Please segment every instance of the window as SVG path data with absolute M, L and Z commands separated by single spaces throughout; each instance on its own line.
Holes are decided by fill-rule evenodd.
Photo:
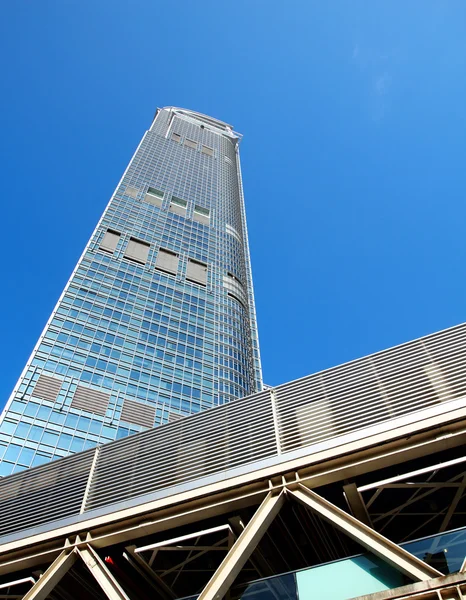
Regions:
M 139 263 L 141 264 L 145 264 L 147 260 L 150 247 L 150 244 L 147 243 L 134 238 L 130 238 L 125 252 L 124 257 Z
M 174 213 L 183 216 L 187 215 L 186 214 L 187 201 L 173 196 L 171 199 L 169 210 Z
M 205 225 L 209 225 L 210 223 L 210 210 L 197 205 L 195 205 L 194 210 L 193 217 L 194 221 L 198 222 Z
M 187 280 L 195 282 L 201 284 L 205 286 L 207 282 L 207 265 L 199 261 L 192 259 L 188 259 L 187 270 L 186 276 Z
M 159 207 L 162 206 L 163 200 L 163 192 L 160 191 L 153 188 L 149 187 L 147 192 L 145 195 L 144 201 L 151 204 Z
M 184 142 L 184 145 L 188 147 L 193 149 L 197 149 L 197 142 L 188 138 L 186 138 Z
M 201 152 L 209 156 L 213 156 L 214 153 L 213 148 L 207 147 L 209 146 L 202 145 Z
M 160 248 L 156 260 L 156 268 L 162 271 L 172 274 L 176 274 L 178 269 L 178 264 L 179 258 L 177 254 L 169 250 L 164 249 Z
M 120 233 L 112 230 L 107 230 L 100 244 L 100 249 L 113 254 L 120 238 Z
M 138 191 L 136 188 L 128 186 L 126 189 L 125 194 L 135 199 Z
M 181 138 L 180 134 L 173 132 L 172 131 L 171 138 L 172 140 L 176 142 L 180 142 Z

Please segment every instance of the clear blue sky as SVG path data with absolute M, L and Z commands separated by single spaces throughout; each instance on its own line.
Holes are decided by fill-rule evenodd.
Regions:
M 265 382 L 278 384 L 464 321 L 466 316 L 466 5 L 465 1 L 337 1 L 263 2 L 254 0 L 165 2 L 150 0 L 3 1 L 0 18 L 2 199 L 0 406 L 6 400 L 88 238 L 157 106 L 174 105 L 197 110 L 230 122 L 243 134 L 242 160 Z

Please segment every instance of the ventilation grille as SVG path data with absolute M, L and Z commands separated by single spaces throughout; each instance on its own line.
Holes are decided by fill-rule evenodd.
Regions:
M 402 346 L 367 357 L 279 387 L 275 389 L 280 425 L 282 450 L 287 451 L 303 447 L 339 436 L 466 395 L 466 331 L 464 325 L 452 330 L 408 343 Z
M 71 407 L 91 412 L 100 415 L 105 416 L 107 407 L 110 399 L 110 395 L 105 393 L 81 386 L 78 386 L 76 390 L 71 403 Z
M 103 506 L 110 503 L 131 498 L 160 489 L 186 482 L 272 456 L 276 453 L 270 393 L 262 392 L 252 399 L 248 398 L 189 417 L 101 447 L 97 469 L 85 510 Z
M 41 374 L 38 379 L 32 395 L 38 398 L 55 402 L 60 391 L 62 385 L 62 381 L 53 378 L 49 376 L 43 375 Z
M 85 491 L 94 454 L 94 450 L 90 450 L 39 467 L 33 468 L 0 480 L 0 535 L 6 535 L 14 531 L 33 527 L 62 518 L 79 514 Z
M 466 324 L 456 327 L 350 363 L 238 400 L 102 446 L 91 478 L 85 510 L 100 509 L 109 513 L 115 504 L 142 496 L 182 484 L 202 485 L 206 476 L 212 482 L 230 478 L 232 469 L 241 467 L 241 473 L 254 473 L 259 461 L 266 459 L 269 466 L 277 465 L 297 456 L 310 457 L 324 446 L 341 445 L 349 438 L 360 443 L 382 427 L 386 432 L 400 424 L 393 419 L 404 418 L 415 433 L 418 421 L 435 414 L 447 421 L 449 411 L 466 406 Z M 86 452 L 0 479 L 0 535 L 23 530 L 67 516 L 78 515 L 84 496 L 85 483 L 91 469 L 92 455 Z M 124 404 L 122 418 L 148 426 L 147 413 L 152 408 L 127 399 Z
M 152 406 L 128 399 L 124 401 L 121 416 L 121 420 L 130 424 L 134 424 L 149 428 L 153 427 L 155 418 L 155 408 Z

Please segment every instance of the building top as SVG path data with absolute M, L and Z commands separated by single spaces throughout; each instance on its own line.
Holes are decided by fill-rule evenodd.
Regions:
M 169 111 L 178 116 L 186 119 L 200 125 L 202 128 L 206 128 L 226 136 L 231 139 L 239 141 L 242 135 L 234 131 L 232 125 L 218 119 L 209 116 L 199 112 L 172 106 L 166 106 L 168 107 L 158 108 L 154 116 L 154 120 L 162 109 L 163 110 Z

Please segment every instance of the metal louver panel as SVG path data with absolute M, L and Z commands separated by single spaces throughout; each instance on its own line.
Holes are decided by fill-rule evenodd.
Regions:
M 132 400 L 126 399 L 123 404 L 121 415 L 121 420 L 131 424 L 141 425 L 148 428 L 153 427 L 155 418 L 155 407 Z
M 6 535 L 12 532 L 31 527 L 73 515 L 79 514 L 85 491 L 95 450 L 86 451 L 39 467 L 26 470 L 8 477 L 0 479 L 0 535 Z
M 141 241 L 134 238 L 130 238 L 124 256 L 139 263 L 144 264 L 147 262 L 148 254 L 149 254 L 150 244 Z
M 190 484 L 194 487 L 203 485 L 207 476 L 210 482 L 229 478 L 232 469 L 241 468 L 243 473 L 254 473 L 260 460 L 270 467 L 288 461 L 298 454 L 302 458 L 322 449 L 322 442 L 335 445 L 343 443 L 347 434 L 362 444 L 374 431 L 374 426 L 382 424 L 385 430 L 401 425 L 395 419 L 410 417 L 406 421 L 415 433 L 418 421 L 435 412 L 438 416 L 466 406 L 466 324 L 279 386 L 204 412 L 173 421 L 168 424 L 102 446 L 91 473 L 94 451 L 88 451 L 0 479 L 0 536 L 75 515 L 79 516 L 87 479 L 91 476 L 85 510 L 99 509 L 111 513 L 115 504 L 133 499 L 135 504 L 145 502 L 143 496 L 174 486 Z M 138 402 L 126 400 L 122 417 Z M 130 422 L 134 421 L 139 406 L 134 408 Z M 52 381 L 58 385 L 58 380 L 41 375 Z
M 185 417 L 186 415 L 181 414 L 173 412 L 174 411 L 169 411 L 168 416 L 168 422 L 170 423 L 178 420 Z
M 460 331 L 449 330 L 442 335 L 443 339 L 436 341 L 436 334 L 332 369 L 275 388 L 279 418 L 282 450 L 289 451 L 342 435 L 449 400 L 466 395 L 466 332 L 463 325 Z M 453 353 L 446 341 L 446 337 L 461 343 L 462 348 Z
M 120 233 L 111 230 L 107 230 L 100 244 L 100 249 L 113 253 L 117 246 L 118 242 L 120 238 Z
M 186 138 L 184 142 L 184 145 L 188 147 L 193 149 L 197 149 L 197 142 L 193 140 Z
M 169 208 L 170 212 L 172 212 L 178 215 L 182 216 L 186 216 L 186 207 L 184 207 L 172 202 L 170 202 Z
M 88 411 L 100 415 L 105 416 L 107 407 L 110 399 L 110 395 L 93 389 L 82 386 L 78 386 L 71 402 L 71 407 L 74 408 Z
M 38 398 L 55 402 L 60 391 L 62 385 L 62 381 L 46 375 L 41 374 L 38 379 L 34 389 L 32 395 Z
M 173 274 L 177 273 L 178 268 L 179 256 L 174 253 L 170 251 L 160 248 L 158 252 L 155 265 L 157 269 Z
M 192 259 L 188 259 L 186 277 L 189 280 L 206 286 L 207 280 L 207 265 L 198 261 Z
M 214 153 L 213 148 L 203 145 L 201 149 L 202 153 L 207 155 L 209 156 L 213 156 Z
M 251 398 L 247 398 L 197 414 L 102 447 L 95 476 L 90 489 L 86 510 L 96 508 L 117 501 L 134 497 L 167 487 L 190 481 L 272 456 L 276 453 L 272 409 L 269 392 L 262 392 Z

